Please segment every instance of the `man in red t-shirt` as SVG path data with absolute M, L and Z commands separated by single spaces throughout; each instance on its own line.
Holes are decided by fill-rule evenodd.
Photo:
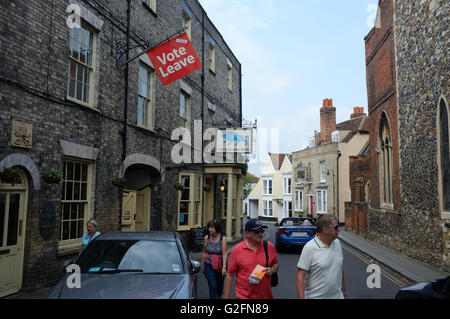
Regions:
M 266 268 L 266 256 L 263 245 L 262 235 L 266 226 L 262 224 L 260 220 L 256 219 L 250 219 L 245 226 L 246 238 L 232 249 L 230 256 L 224 290 L 224 298 L 229 300 L 234 275 L 236 272 L 236 280 L 235 291 L 238 299 L 274 299 L 271 284 L 271 277 L 273 273 L 277 272 L 279 266 L 276 250 L 272 243 L 268 241 L 269 268 Z M 265 268 L 265 275 L 261 281 L 257 284 L 251 283 L 249 278 L 255 268 L 258 264 Z

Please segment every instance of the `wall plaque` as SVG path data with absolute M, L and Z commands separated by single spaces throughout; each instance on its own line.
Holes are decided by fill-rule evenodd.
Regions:
M 24 148 L 32 148 L 32 126 L 33 126 L 32 122 L 26 121 L 21 119 L 13 118 L 11 128 L 11 146 L 19 147 Z

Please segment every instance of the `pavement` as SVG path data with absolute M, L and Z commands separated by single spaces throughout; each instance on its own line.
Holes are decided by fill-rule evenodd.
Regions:
M 412 258 L 400 254 L 386 247 L 368 240 L 350 231 L 343 230 L 340 231 L 339 238 L 340 240 L 370 256 L 374 259 L 411 280 L 417 282 L 428 282 L 448 276 L 449 273 L 442 272 L 435 268 L 429 265 Z
M 397 272 L 414 282 L 428 282 L 445 277 L 450 275 L 431 266 L 406 256 L 400 254 L 388 248 L 366 239 L 352 232 L 341 229 L 339 236 L 340 240 L 370 256 L 375 260 Z M 5 297 L 5 299 L 46 299 L 52 287 L 41 287 L 41 288 L 29 291 L 21 291 L 15 294 Z M 191 259 L 201 261 L 202 251 L 190 253 Z M 230 253 L 231 249 L 241 240 L 228 244 L 228 252 Z

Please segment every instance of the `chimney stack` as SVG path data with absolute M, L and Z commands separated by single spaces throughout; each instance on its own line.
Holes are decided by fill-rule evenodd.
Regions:
M 350 118 L 352 119 L 360 117 L 366 115 L 366 113 L 364 113 L 364 107 L 354 107 L 353 110 L 353 114 L 351 114 Z
M 333 105 L 333 99 L 323 99 L 323 106 L 320 110 L 320 138 L 321 144 L 331 143 L 331 133 L 336 130 L 336 109 Z

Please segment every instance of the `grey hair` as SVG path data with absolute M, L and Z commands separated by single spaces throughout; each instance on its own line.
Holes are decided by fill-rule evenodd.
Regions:
M 335 216 L 327 214 L 322 214 L 324 215 L 320 215 L 318 219 L 316 224 L 318 232 L 321 233 L 323 232 L 323 228 L 331 225 L 332 220 L 337 220 L 339 219 Z

